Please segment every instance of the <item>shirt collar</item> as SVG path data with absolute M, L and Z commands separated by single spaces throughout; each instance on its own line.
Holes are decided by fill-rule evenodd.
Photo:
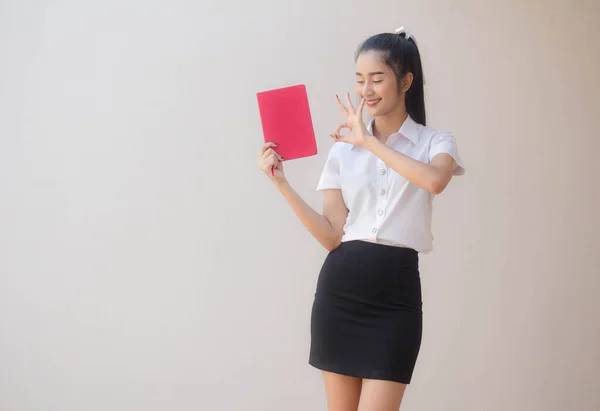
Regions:
M 388 141 L 393 138 L 397 138 L 398 136 L 402 136 L 406 138 L 414 144 L 417 144 L 419 140 L 419 125 L 409 114 L 406 119 L 403 123 L 398 131 L 390 136 Z M 367 127 L 368 132 L 372 134 L 373 130 L 374 119 L 371 119 L 368 124 Z M 352 145 L 352 149 L 356 148 Z

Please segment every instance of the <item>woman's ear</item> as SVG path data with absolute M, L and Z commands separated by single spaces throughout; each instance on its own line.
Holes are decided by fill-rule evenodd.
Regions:
M 410 88 L 414 79 L 414 75 L 410 72 L 408 72 L 403 78 L 401 82 L 401 92 L 406 93 Z

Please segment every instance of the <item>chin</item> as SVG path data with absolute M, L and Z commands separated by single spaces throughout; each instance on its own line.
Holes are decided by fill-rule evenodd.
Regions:
M 370 108 L 365 106 L 367 114 L 372 117 L 380 116 L 382 114 L 382 110 L 378 107 Z

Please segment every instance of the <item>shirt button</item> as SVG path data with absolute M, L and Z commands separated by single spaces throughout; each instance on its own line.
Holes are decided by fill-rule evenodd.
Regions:
M 373 234 L 376 234 L 378 230 L 376 229 L 378 228 L 373 228 L 372 231 Z
M 383 188 L 382 187 L 379 191 L 379 194 L 383 196 L 384 195 L 386 194 L 386 190 Z
M 380 173 L 381 175 L 385 175 L 387 172 L 387 170 L 385 169 L 380 169 Z
M 384 214 L 384 210 L 383 209 L 379 209 L 378 211 L 378 215 L 381 216 Z

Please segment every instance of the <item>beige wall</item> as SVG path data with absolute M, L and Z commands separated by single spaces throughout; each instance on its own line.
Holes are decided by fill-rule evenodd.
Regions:
M 156 410 L 267 411 L 326 410 L 320 375 L 307 365 L 310 308 L 317 274 L 325 253 L 308 235 L 255 164 L 261 136 L 254 92 L 300 82 L 308 85 L 320 155 L 286 165 L 292 185 L 314 206 L 320 209 L 321 196 L 314 191 L 330 142 L 327 135 L 340 119 L 332 97 L 353 87 L 353 50 L 365 36 L 405 25 L 416 34 L 423 54 L 430 124 L 455 132 L 468 171 L 436 201 L 434 229 L 437 251 L 422 259 L 426 332 L 415 376 L 405 399 L 405 410 L 448 411 L 592 411 L 600 409 L 600 298 L 599 182 L 600 124 L 600 7 L 598 1 L 326 1 L 170 1 L 25 2 L 5 0 L 0 3 L 0 370 L 0 411 L 151 411 Z

